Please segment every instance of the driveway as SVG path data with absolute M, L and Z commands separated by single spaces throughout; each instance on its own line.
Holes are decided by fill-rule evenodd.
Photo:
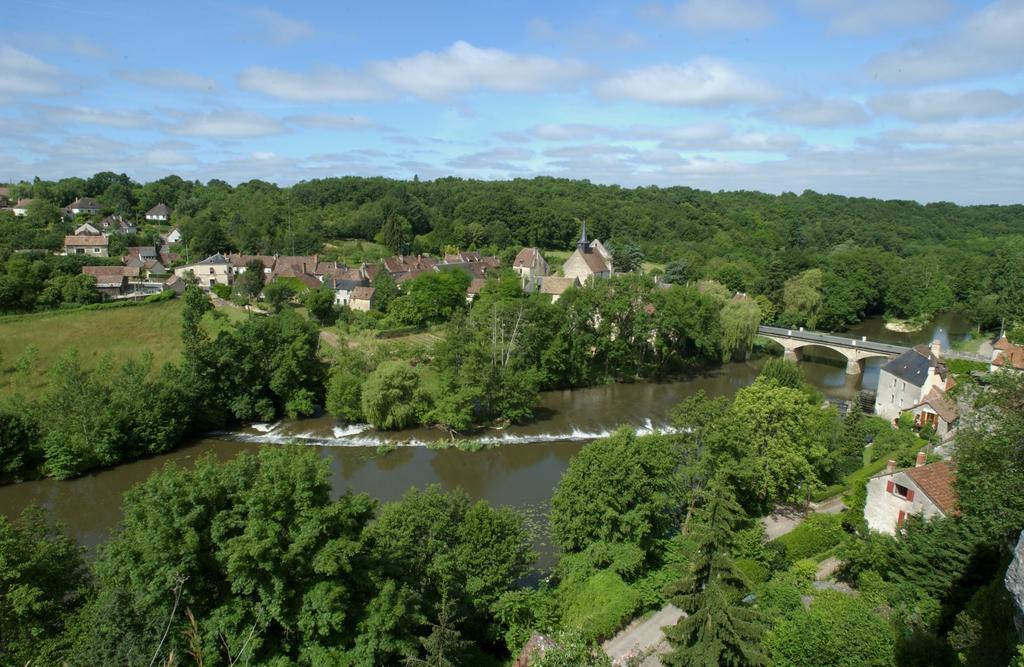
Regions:
M 674 625 L 684 613 L 671 604 L 663 608 L 647 619 L 635 621 L 614 637 L 603 644 L 602 648 L 609 656 L 616 667 L 623 665 L 632 657 L 642 655 L 649 656 L 641 663 L 641 667 L 657 667 L 661 665 L 657 655 L 670 649 L 662 631 L 662 627 Z

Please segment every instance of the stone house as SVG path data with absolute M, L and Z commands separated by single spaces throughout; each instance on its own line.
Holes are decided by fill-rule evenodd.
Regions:
M 96 281 L 96 290 L 107 297 L 117 296 L 129 292 L 130 283 L 140 280 L 140 271 L 138 267 L 118 266 L 83 266 L 81 274 L 92 276 Z
M 951 516 L 957 513 L 957 498 L 955 488 L 955 468 L 950 463 L 943 461 L 925 465 L 925 453 L 919 452 L 915 467 L 896 471 L 895 462 L 890 460 L 885 471 L 871 478 L 867 483 L 867 497 L 864 510 L 864 516 L 870 530 L 893 535 L 900 529 L 908 516 L 920 515 L 926 518 Z
M 123 234 L 125 235 L 137 233 L 138 229 L 134 222 L 125 219 L 121 216 L 115 215 L 109 215 L 102 219 L 98 224 L 98 228 L 106 235 L 115 234 Z
M 159 203 L 144 214 L 147 221 L 160 222 L 167 222 L 170 218 L 171 210 L 165 203 Z
M 28 210 L 34 199 L 21 199 L 16 202 L 12 208 L 14 215 L 18 217 L 24 217 L 28 212 Z
M 352 290 L 348 306 L 353 310 L 357 310 L 366 312 L 372 309 L 374 304 L 374 295 L 375 291 L 373 287 L 360 286 Z
M 65 216 L 72 217 L 83 214 L 88 215 L 94 215 L 100 212 L 101 208 L 100 204 L 95 199 L 88 197 L 81 197 L 72 202 L 63 209 Z
M 369 287 L 368 281 L 360 277 L 347 276 L 339 278 L 325 278 L 324 285 L 333 291 L 335 295 L 334 301 L 335 305 L 344 306 L 350 305 L 353 292 L 360 287 Z
M 590 243 L 587 238 L 585 221 L 581 228 L 581 236 L 577 244 L 577 248 L 564 263 L 562 272 L 565 277 L 577 279 L 582 285 L 591 279 L 606 278 L 612 275 L 611 257 L 599 242 Z
M 104 236 L 100 235 L 83 235 L 79 236 L 71 235 L 64 238 L 64 253 L 67 255 L 87 255 L 101 257 L 108 257 L 109 240 Z
M 215 284 L 232 285 L 234 272 L 231 262 L 221 253 L 217 253 L 197 263 L 179 267 L 174 270 L 175 275 L 184 278 L 190 274 L 194 276 L 201 287 L 210 288 Z
M 533 291 L 540 283 L 542 278 L 548 275 L 549 267 L 539 248 L 534 247 L 528 248 L 523 247 L 515 257 L 512 268 L 520 276 L 523 287 L 529 291 Z
M 162 236 L 163 241 L 167 244 L 172 244 L 180 242 L 183 238 L 181 233 L 178 227 L 173 227 L 170 231 Z
M 932 428 L 943 440 L 947 440 L 955 434 L 959 419 L 959 412 L 956 403 L 937 387 L 933 387 L 920 403 L 911 407 L 908 411 L 914 418 L 914 424 L 919 428 L 927 426 Z
M 929 347 L 921 345 L 911 349 L 885 364 L 880 370 L 875 405 L 875 414 L 895 423 L 902 413 L 922 404 L 933 388 L 943 392 L 952 387 L 953 381 L 946 367 L 940 360 L 940 343 L 936 341 Z

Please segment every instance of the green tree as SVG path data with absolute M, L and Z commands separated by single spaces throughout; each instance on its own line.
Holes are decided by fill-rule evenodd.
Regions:
M 334 306 L 334 300 L 335 296 L 333 291 L 325 286 L 320 288 L 307 290 L 303 295 L 303 302 L 312 318 L 322 326 L 328 326 L 333 325 L 337 318 L 337 312 Z
M 296 295 L 295 289 L 287 282 L 280 280 L 275 280 L 266 286 L 263 290 L 263 297 L 275 313 L 280 313 Z
M 347 422 L 358 422 L 364 419 L 361 401 L 363 381 L 373 369 L 369 359 L 362 353 L 343 345 L 335 352 L 329 375 L 326 391 L 326 408 L 329 413 Z
M 822 288 L 824 274 L 821 269 L 810 269 L 785 282 L 783 293 L 783 315 L 789 323 L 806 325 L 812 329 L 816 326 L 823 301 Z
M 264 266 L 262 261 L 258 259 L 253 259 L 246 263 L 245 271 L 235 277 L 232 287 L 233 293 L 240 301 L 247 302 L 258 297 L 264 287 Z
M 418 373 L 404 361 L 387 361 L 380 364 L 364 381 L 361 392 L 361 404 L 363 416 L 375 427 L 384 430 L 395 430 L 413 425 L 418 418 L 417 401 L 420 380 Z
M 730 300 L 722 307 L 720 318 L 722 335 L 721 342 L 721 353 L 723 361 L 727 362 L 734 356 L 744 359 L 749 352 L 758 333 L 758 328 L 761 322 L 761 311 L 754 299 L 744 298 L 735 298 Z
M 394 279 L 382 264 L 372 282 L 372 286 L 374 289 L 374 308 L 385 313 L 389 311 L 391 303 L 400 295 L 399 291 Z
M 622 428 L 610 437 L 598 440 L 586 446 L 573 458 L 553 494 L 549 521 L 554 540 L 563 551 L 568 553 L 579 552 L 596 542 L 633 544 L 648 553 L 654 548 L 655 541 L 664 536 L 675 522 L 680 509 L 680 493 L 675 475 L 676 463 L 671 440 L 664 436 L 637 437 L 628 428 Z
M 84 558 L 85 550 L 64 534 L 62 527 L 53 523 L 41 507 L 29 507 L 13 523 L 0 515 L 0 637 L 0 662 L 13 665 L 54 664 L 59 662 L 54 653 L 64 633 L 68 618 L 83 604 L 87 587 L 88 569 Z
M 683 579 L 666 587 L 665 593 L 686 615 L 665 633 L 674 650 L 662 659 L 668 665 L 759 665 L 768 663 L 759 646 L 762 621 L 759 614 L 740 601 L 747 589 L 747 584 L 733 562 L 729 551 L 735 546 L 735 531 L 744 514 L 730 486 L 716 476 L 701 496 L 690 534 L 697 546 L 687 574 Z

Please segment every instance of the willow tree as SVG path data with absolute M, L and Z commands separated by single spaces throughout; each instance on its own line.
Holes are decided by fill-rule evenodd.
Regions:
M 786 281 L 783 290 L 783 314 L 787 320 L 795 324 L 802 324 L 812 328 L 816 326 L 823 302 L 822 286 L 824 279 L 824 275 L 821 269 L 810 269 Z
M 727 362 L 734 356 L 744 359 L 749 352 L 757 335 L 761 320 L 761 311 L 757 303 L 749 298 L 738 296 L 726 302 L 721 311 L 720 318 L 722 334 L 721 343 L 721 352 L 723 361 Z

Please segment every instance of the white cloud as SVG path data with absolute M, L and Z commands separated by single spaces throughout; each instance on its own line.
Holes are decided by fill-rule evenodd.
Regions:
M 601 128 L 590 125 L 580 124 L 540 124 L 529 129 L 528 133 L 534 137 L 544 140 L 562 141 L 565 140 L 587 140 L 605 132 Z
M 878 138 L 882 142 L 905 144 L 921 144 L 951 146 L 960 145 L 974 145 L 1002 147 L 1020 153 L 1024 143 L 1024 119 L 1014 119 L 1003 122 L 922 123 L 911 127 L 886 131 Z
M 70 124 L 86 124 L 103 126 L 122 129 L 139 128 L 154 123 L 151 115 L 144 111 L 118 111 L 79 106 L 71 107 L 39 106 L 34 107 L 36 113 L 40 115 L 50 122 L 63 125 Z
M 191 114 L 179 114 L 179 121 L 165 127 L 169 133 L 186 136 L 221 138 L 241 138 L 274 135 L 287 131 L 281 122 L 264 115 L 245 111 L 214 111 Z
M 573 61 L 560 61 L 543 56 L 514 54 L 500 49 L 479 48 L 460 40 L 442 52 L 425 51 L 410 57 L 372 63 L 369 72 L 399 90 L 410 93 L 426 100 L 439 101 L 478 89 L 489 89 L 504 92 L 536 92 L 566 84 L 578 79 L 587 72 L 583 65 Z
M 35 94 L 46 95 L 61 92 L 58 82 L 61 72 L 58 68 L 43 61 L 31 55 L 8 45 L 0 45 L 0 94 Z
M 331 114 L 327 113 L 296 115 L 285 118 L 286 122 L 306 128 L 336 130 L 381 129 L 387 129 L 378 123 L 364 116 Z
M 313 26 L 308 22 L 287 17 L 269 8 L 259 8 L 250 10 L 249 14 L 263 26 L 268 40 L 276 46 L 286 46 L 294 42 L 311 38 L 315 32 Z
M 180 90 L 190 90 L 202 92 L 214 91 L 217 87 L 217 83 L 212 79 L 197 74 L 175 69 L 149 69 L 145 70 L 117 70 L 113 73 L 122 80 L 150 87 Z
M 701 32 L 720 30 L 754 30 L 766 27 L 774 21 L 774 16 L 767 5 L 757 0 L 685 0 L 669 10 L 669 16 L 676 23 L 688 31 Z
M 352 73 L 337 67 L 329 66 L 318 67 L 307 73 L 302 73 L 259 66 L 247 68 L 240 74 L 239 85 L 243 89 L 290 101 L 301 102 L 352 101 L 359 102 L 380 100 L 389 97 L 390 93 L 364 75 Z
M 952 8 L 949 0 L 801 0 L 800 4 L 808 9 L 828 16 L 830 29 L 834 32 L 867 35 L 890 28 L 908 26 L 917 26 L 938 21 L 948 16 Z
M 683 65 L 655 65 L 627 71 L 604 80 L 597 85 L 596 92 L 599 96 L 612 99 L 631 99 L 643 102 L 684 106 L 723 106 L 732 104 L 770 101 L 778 95 L 770 85 L 745 76 L 723 61 L 708 57 L 702 57 Z
M 447 165 L 456 169 L 469 170 L 496 170 L 506 172 L 513 172 L 522 171 L 523 167 L 512 163 L 529 160 L 533 157 L 533 152 L 526 149 L 511 147 L 498 147 L 460 156 L 448 161 Z
M 1006 72 L 1019 72 L 1024 66 L 1024 3 L 1019 0 L 997 0 L 974 14 L 954 32 L 927 40 L 909 43 L 895 50 L 880 54 L 871 60 L 866 67 L 868 75 L 883 82 L 896 83 L 928 82 L 963 79 L 968 77 Z
M 922 90 L 905 93 L 896 93 L 877 96 L 870 99 L 869 103 L 874 112 L 880 114 L 888 114 L 919 122 L 951 120 L 974 117 L 987 117 L 1004 115 L 1024 108 L 1024 95 L 1019 94 L 1013 95 L 997 89 L 957 90 Z
M 865 124 L 870 120 L 862 105 L 849 98 L 832 97 L 819 99 L 808 98 L 792 102 L 759 114 L 790 124 L 811 127 L 835 127 Z

